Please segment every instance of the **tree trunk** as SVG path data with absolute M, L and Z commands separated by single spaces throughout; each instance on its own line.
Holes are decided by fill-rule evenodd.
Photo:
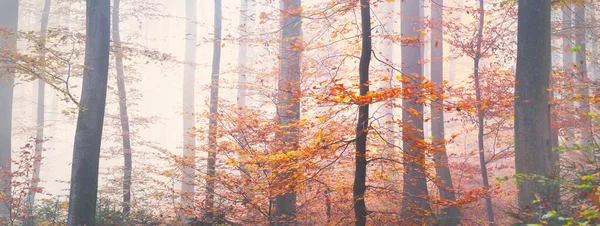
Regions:
M 403 160 L 405 165 L 405 169 L 403 177 L 403 194 L 402 213 L 401 217 L 405 224 L 412 224 L 416 225 L 427 224 L 431 216 L 431 208 L 429 202 L 427 180 L 425 173 L 425 149 L 427 148 L 422 145 L 424 137 L 423 130 L 423 104 L 419 102 L 420 85 L 423 79 L 423 67 L 421 63 L 423 51 L 422 50 L 422 43 L 406 42 L 407 38 L 420 37 L 421 21 L 420 15 L 421 1 L 406 1 L 401 3 L 401 31 L 405 38 L 403 39 L 401 55 L 402 61 L 402 71 L 407 77 L 403 87 L 404 93 L 402 101 L 403 110 L 402 115 L 403 126 L 402 130 L 403 136 Z
M 443 95 L 444 91 L 443 82 L 444 47 L 443 32 L 443 0 L 432 0 L 432 10 L 431 14 L 432 22 L 431 47 L 431 81 L 438 87 L 437 92 L 440 97 L 432 102 L 431 111 L 432 122 L 431 122 L 433 142 L 435 144 L 435 149 L 433 157 L 436 171 L 437 183 L 441 199 L 445 201 L 452 202 L 456 201 L 448 160 L 445 144 L 444 117 Z M 460 211 L 456 205 L 450 205 L 442 209 L 440 215 L 440 221 L 441 225 L 454 226 L 460 224 Z
M 301 0 L 284 0 L 282 8 L 283 26 L 281 34 L 281 42 L 280 77 L 278 81 L 278 99 L 277 108 L 279 119 L 279 125 L 282 131 L 281 138 L 282 148 L 285 148 L 284 152 L 292 151 L 299 148 L 299 132 L 298 123 L 300 116 L 300 97 L 301 70 L 300 66 L 302 43 Z M 296 187 L 294 183 L 293 172 L 286 172 L 279 176 L 278 182 L 282 191 L 275 198 L 275 225 L 296 225 Z
M 573 73 L 573 67 L 574 65 L 572 47 L 573 49 L 573 42 L 572 44 L 573 37 L 570 32 L 566 32 L 562 39 L 563 45 L 563 57 L 562 61 L 563 67 L 563 72 L 566 77 L 570 77 Z M 567 30 L 572 28 L 572 22 L 573 18 L 571 4 L 566 3 L 562 10 L 563 29 Z M 571 128 L 566 128 L 565 141 L 566 139 L 565 146 L 570 147 L 575 139 L 574 136 L 574 130 Z M 573 100 L 566 103 L 572 108 L 574 108 Z
M 210 104 L 209 127 L 208 144 L 209 148 L 207 162 L 207 175 L 206 188 L 207 192 L 206 197 L 207 213 L 206 217 L 209 221 L 213 219 L 214 215 L 215 178 L 216 174 L 217 142 L 217 129 L 219 84 L 220 65 L 221 55 L 221 44 L 222 22 L 222 0 L 215 0 L 214 19 L 215 25 L 214 30 L 213 51 L 212 68 L 211 83 Z
M 31 185 L 31 189 L 28 194 L 27 200 L 28 210 L 28 221 L 25 223 L 29 225 L 34 225 L 32 216 L 34 204 L 40 178 L 41 161 L 42 157 L 44 138 L 45 114 L 45 82 L 43 79 L 45 74 L 42 70 L 38 79 L 37 110 L 36 144 L 34 158 L 33 172 Z M 51 0 L 45 0 L 41 19 L 40 38 L 41 48 L 40 55 L 44 58 L 46 53 L 45 48 L 45 38 L 47 31 L 51 4 Z
M 585 20 L 586 12 L 585 13 L 586 5 L 584 1 L 582 4 L 575 4 L 575 25 L 577 32 L 575 39 L 575 45 L 581 48 L 575 54 L 576 57 L 575 62 L 577 74 L 576 78 L 579 80 L 580 87 L 577 92 L 582 96 L 582 100 L 580 102 L 579 111 L 581 119 L 581 126 L 580 130 L 581 140 L 580 140 L 582 144 L 591 144 L 593 139 L 591 136 L 591 118 L 587 115 L 590 111 L 590 104 L 588 99 L 589 95 L 589 90 L 587 87 L 587 53 L 586 36 L 587 32 Z
M 365 226 L 367 221 L 367 216 L 368 214 L 364 197 L 366 188 L 367 163 L 366 156 L 366 147 L 368 130 L 369 108 L 369 103 L 362 103 L 359 107 L 358 120 L 356 130 L 356 136 L 355 171 L 353 192 L 355 223 L 356 226 Z M 360 0 L 361 17 L 362 45 L 359 68 L 359 72 L 360 96 L 366 96 L 369 91 L 369 68 L 372 48 L 371 33 L 370 4 L 368 0 Z
M 10 65 L 4 64 L 0 64 L 0 151 L 0 170 L 2 175 L 0 179 L 0 191 L 4 193 L 4 197 L 11 197 L 11 176 L 7 174 L 11 172 L 11 145 L 12 113 L 14 74 L 10 69 Z M 4 51 L 15 51 L 17 43 L 16 34 L 18 27 L 18 22 L 19 0 L 2 0 L 0 3 L 0 26 L 8 30 L 0 30 L 0 60 L 11 54 Z M 8 216 L 10 212 L 8 200 L 3 200 L 0 204 L 0 217 L 4 218 Z
M 388 90 L 392 87 L 394 79 L 394 72 L 391 62 L 394 62 L 393 52 L 393 48 L 388 37 L 394 34 L 394 2 L 387 2 L 380 6 L 385 15 L 382 34 L 384 38 L 382 40 L 380 47 L 383 63 L 380 65 L 383 69 L 383 76 L 389 78 L 380 80 L 381 86 L 384 90 Z M 386 145 L 384 149 L 384 154 L 388 154 L 394 151 L 395 137 L 395 127 L 393 123 L 387 123 L 392 121 L 394 117 L 394 100 L 389 100 L 384 102 L 382 122 L 384 123 L 383 130 Z
M 185 0 L 186 10 L 186 23 L 185 27 L 186 31 L 185 38 L 185 59 L 183 85 L 183 134 L 184 148 L 183 153 L 184 159 L 182 189 L 182 195 L 181 200 L 184 213 L 190 213 L 194 208 L 194 204 L 195 190 L 194 186 L 195 182 L 195 162 L 196 140 L 194 131 L 195 119 L 194 111 L 195 97 L 195 83 L 196 51 L 197 24 L 196 5 L 196 0 Z
M 489 185 L 485 154 L 484 136 L 485 116 L 485 111 L 482 105 L 482 100 L 481 79 L 479 74 L 480 68 L 480 62 L 482 55 L 481 51 L 482 45 L 483 33 L 485 17 L 484 4 L 484 0 L 479 0 L 479 16 L 478 31 L 476 39 L 476 51 L 474 59 L 474 76 L 477 105 L 478 131 L 478 145 L 479 159 L 481 171 L 483 186 L 486 190 L 489 190 Z M 495 225 L 492 202 L 490 196 L 486 192 L 485 198 L 486 206 L 486 210 L 488 218 L 488 222 L 491 226 Z
M 110 0 L 87 0 L 86 9 L 86 43 L 82 92 L 75 136 L 72 167 L 68 215 L 68 226 L 87 225 L 94 225 L 98 183 L 98 170 L 106 99 L 110 40 Z
M 240 108 L 245 108 L 248 90 L 247 84 L 248 80 L 247 77 L 249 73 L 247 62 L 249 42 L 248 37 L 248 29 L 251 28 L 249 25 L 250 20 L 248 15 L 249 11 L 248 4 L 248 0 L 241 0 L 240 19 L 239 31 L 241 37 L 241 41 L 238 54 L 238 77 L 237 100 L 237 106 Z
M 515 144 L 515 169 L 517 175 L 524 175 L 517 185 L 518 191 L 518 202 L 521 213 L 525 213 L 526 223 L 538 222 L 544 212 L 540 207 L 533 203 L 538 195 L 545 203 L 549 188 L 531 175 L 548 176 L 551 167 L 550 129 L 548 98 L 548 93 L 551 58 L 551 41 L 550 37 L 551 21 L 551 12 L 550 1 L 526 0 L 520 0 L 518 8 L 518 41 L 515 98 L 514 130 Z
M 122 139 L 124 162 L 124 171 L 122 189 L 123 187 L 122 202 L 124 215 L 128 216 L 130 209 L 131 190 L 132 178 L 132 155 L 131 150 L 130 127 L 127 105 L 127 97 L 125 85 L 125 81 L 122 45 L 120 35 L 119 19 L 120 13 L 120 0 L 114 0 L 112 17 L 113 25 L 112 29 L 114 46 L 115 64 L 117 75 L 117 85 L 119 100 L 120 119 L 122 132 Z

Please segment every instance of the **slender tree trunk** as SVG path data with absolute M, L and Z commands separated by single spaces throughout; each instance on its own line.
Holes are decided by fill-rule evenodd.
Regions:
M 11 173 L 11 146 L 12 112 L 14 76 L 9 64 L 0 64 L 0 172 L 0 190 L 4 195 L 4 197 L 11 197 L 11 176 L 7 174 Z M 17 43 L 16 34 L 18 27 L 18 22 L 19 0 L 2 0 L 0 3 L 0 60 L 4 59 L 7 55 L 11 55 L 9 51 L 15 51 Z M 5 218 L 9 215 L 10 211 L 7 200 L 3 199 L 0 205 L 0 217 Z
M 214 30 L 213 51 L 212 68 L 211 83 L 210 104 L 209 127 L 208 143 L 209 149 L 207 161 L 207 176 L 206 187 L 207 193 L 206 197 L 207 213 L 207 219 L 212 220 L 214 216 L 215 179 L 216 174 L 217 142 L 217 126 L 218 112 L 219 78 L 220 71 L 221 49 L 222 16 L 222 4 L 221 0 L 215 0 L 214 18 L 215 24 Z
M 37 119 L 36 138 L 35 157 L 34 162 L 31 189 L 28 194 L 27 202 L 28 208 L 28 218 L 27 224 L 32 225 L 34 224 L 32 216 L 36 194 L 40 178 L 41 161 L 42 157 L 44 138 L 45 114 L 45 82 L 43 79 L 45 75 L 42 70 L 38 79 L 37 108 Z M 44 58 L 46 53 L 45 48 L 45 38 L 47 31 L 51 4 L 51 0 L 44 0 L 44 7 L 42 13 L 40 33 L 40 38 L 41 48 L 40 55 Z
M 385 37 L 393 35 L 394 21 L 394 2 L 387 2 L 380 6 L 385 15 L 382 34 L 384 37 L 380 45 L 380 49 L 383 59 L 386 64 L 382 63 L 381 66 L 384 69 L 383 76 L 389 79 L 382 79 L 381 86 L 384 90 L 388 90 L 392 87 L 394 79 L 394 72 L 393 67 L 389 66 L 391 62 L 394 62 L 393 47 L 390 43 L 390 39 Z M 395 135 L 394 137 L 395 128 L 393 123 L 387 123 L 393 120 L 394 111 L 393 100 L 389 100 L 384 103 L 382 121 L 384 124 L 385 144 L 384 153 L 388 154 L 394 151 Z
M 563 47 L 563 57 L 562 61 L 563 67 L 563 72 L 565 75 L 565 77 L 570 77 L 573 73 L 574 64 L 573 57 L 572 47 L 574 46 L 572 42 L 573 38 L 572 33 L 568 32 L 562 37 Z M 566 3 L 562 10 L 563 29 L 567 30 L 572 28 L 572 24 L 573 16 L 571 4 Z M 574 131 L 570 128 L 566 128 L 565 143 L 566 146 L 571 146 L 574 140 Z M 574 105 L 572 101 L 569 101 L 568 104 L 571 108 L 574 108 Z
M 278 108 L 279 124 L 282 131 L 281 138 L 281 143 L 286 152 L 299 149 L 299 133 L 298 122 L 300 118 L 300 97 L 301 70 L 300 63 L 301 59 L 302 39 L 301 0 L 284 0 L 282 7 L 283 26 L 281 34 L 281 54 L 280 65 L 281 73 L 278 82 Z M 297 225 L 296 212 L 296 190 L 295 181 L 293 177 L 294 173 L 290 168 L 292 172 L 288 172 L 278 175 L 278 188 L 283 190 L 275 198 L 275 225 Z
M 195 163 L 196 141 L 194 130 L 195 120 L 194 110 L 195 96 L 195 83 L 196 51 L 197 24 L 196 5 L 196 0 L 185 0 L 186 10 L 185 59 L 183 85 L 183 135 L 184 147 L 183 154 L 184 158 L 182 192 L 181 203 L 185 213 L 189 213 L 194 209 L 195 187 L 194 189 L 195 179 L 195 173 L 196 167 Z
M 239 30 L 241 38 L 241 41 L 238 54 L 238 77 L 237 100 L 237 106 L 240 108 L 244 108 L 248 105 L 246 104 L 248 89 L 248 76 L 249 72 L 248 67 L 251 66 L 247 64 L 249 42 L 248 35 L 249 28 L 251 29 L 249 17 L 248 15 L 250 12 L 248 5 L 248 0 L 241 0 L 240 19 L 240 25 Z
M 438 86 L 437 92 L 440 98 L 432 102 L 431 111 L 431 115 L 432 119 L 431 123 L 433 140 L 436 149 L 434 152 L 433 158 L 436 170 L 437 182 L 441 200 L 452 202 L 456 201 L 448 160 L 445 144 L 444 117 L 443 95 L 444 91 L 443 82 L 444 47 L 443 32 L 443 10 L 444 0 L 432 0 L 432 11 L 431 15 L 432 21 L 431 48 L 431 81 Z M 441 210 L 440 217 L 440 221 L 441 225 L 453 226 L 460 224 L 460 212 L 457 206 L 453 205 L 449 205 Z
M 480 62 L 482 55 L 481 51 L 482 45 L 483 33 L 485 17 L 484 4 L 484 0 L 479 0 L 479 20 L 478 31 L 476 39 L 476 51 L 474 59 L 474 75 L 477 106 L 478 130 L 478 147 L 479 157 L 483 186 L 486 190 L 490 189 L 489 185 L 485 154 L 484 136 L 485 116 L 485 110 L 482 105 L 482 100 L 481 79 L 479 74 L 480 70 Z M 487 215 L 490 226 L 496 225 L 495 224 L 492 201 L 490 196 L 486 192 L 485 198 Z
M 120 0 L 114 0 L 113 5 L 113 12 L 112 17 L 113 25 L 112 29 L 114 46 L 115 64 L 117 75 L 117 86 L 119 99 L 120 121 L 121 121 L 123 153 L 124 159 L 124 171 L 122 189 L 123 213 L 128 216 L 130 209 L 131 190 L 132 178 L 132 155 L 131 150 L 130 127 L 127 105 L 127 95 L 125 85 L 125 81 L 122 45 L 120 35 L 120 20 L 119 22 L 120 14 Z
M 593 139 L 591 136 L 591 118 L 587 115 L 590 111 L 589 94 L 589 90 L 587 87 L 588 71 L 587 70 L 587 51 L 586 36 L 587 32 L 585 15 L 586 3 L 584 2 L 581 4 L 575 4 L 575 25 L 577 32 L 575 39 L 575 45 L 581 48 L 575 53 L 575 60 L 578 83 L 581 84 L 578 93 L 582 96 L 582 100 L 580 102 L 579 112 L 581 117 L 581 125 L 580 132 L 582 144 L 590 144 Z
M 423 128 L 423 104 L 419 102 L 419 86 L 422 82 L 423 74 L 423 67 L 421 63 L 423 52 L 422 47 L 422 43 L 406 42 L 407 39 L 403 39 L 401 55 L 403 63 L 402 66 L 402 72 L 406 74 L 408 82 L 404 83 L 404 95 L 402 101 L 403 110 L 402 115 L 403 126 L 402 130 L 403 134 L 403 160 L 405 165 L 405 169 L 403 177 L 403 194 L 402 213 L 401 217 L 405 224 L 417 225 L 426 224 L 431 217 L 431 208 L 429 202 L 427 183 L 427 179 L 425 173 L 425 149 L 427 148 L 422 145 L 424 137 Z M 420 37 L 421 21 L 420 15 L 421 1 L 406 1 L 401 3 L 401 32 L 406 38 Z
M 364 197 L 366 188 L 367 163 L 366 156 L 366 147 L 369 121 L 369 103 L 363 103 L 359 105 L 358 120 L 356 130 L 356 136 L 355 171 L 353 191 L 355 226 L 366 226 L 367 218 L 368 213 Z M 369 91 L 369 68 L 372 48 L 371 33 L 370 4 L 368 0 L 360 0 L 361 17 L 362 45 L 359 68 L 359 72 L 360 96 L 366 96 Z
M 68 226 L 89 225 L 94 225 L 98 185 L 98 169 L 106 100 L 110 38 L 110 0 L 87 0 L 86 13 L 86 44 L 82 92 L 75 136 L 72 167 L 68 215 Z
M 522 213 L 526 214 L 526 223 L 538 222 L 545 211 L 533 201 L 539 196 L 545 203 L 549 188 L 537 179 L 531 175 L 548 176 L 551 167 L 550 129 L 548 98 L 548 93 L 551 58 L 551 41 L 550 37 L 551 21 L 551 1 L 521 0 L 518 7 L 518 41 L 515 98 L 515 112 L 514 117 L 515 135 L 515 169 L 517 175 L 524 175 L 517 185 L 518 191 L 518 203 Z

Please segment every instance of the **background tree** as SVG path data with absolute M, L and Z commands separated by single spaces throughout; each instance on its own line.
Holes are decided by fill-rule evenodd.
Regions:
M 123 191 L 122 199 L 123 203 L 123 213 L 126 217 L 130 212 L 132 173 L 132 156 L 131 151 L 132 151 L 130 135 L 130 127 L 129 116 L 127 106 L 127 93 L 125 87 L 125 71 L 123 61 L 123 53 L 120 32 L 120 0 L 114 0 L 113 4 L 112 19 L 112 31 L 114 47 L 115 62 L 118 94 L 119 98 L 119 115 L 121 125 L 123 156 L 124 162 L 122 187 Z
M 206 198 L 207 212 L 206 219 L 210 222 L 215 221 L 215 209 L 214 205 L 215 191 L 216 164 L 218 147 L 217 140 L 218 127 L 217 123 L 219 104 L 219 87 L 220 69 L 221 55 L 222 23 L 222 0 L 215 0 L 214 17 L 215 24 L 214 29 L 213 49 L 212 68 L 210 91 L 210 109 L 209 118 L 208 151 L 207 165 Z
M 196 42 L 197 30 L 196 25 L 197 21 L 196 10 L 196 0 L 185 0 L 186 17 L 185 34 L 185 58 L 183 86 L 183 142 L 184 146 L 183 155 L 183 171 L 182 192 L 182 207 L 186 212 L 194 208 L 194 202 L 195 160 L 196 141 L 193 133 L 195 122 L 194 106 L 195 98 L 195 79 L 196 57 Z
M 4 197 L 11 197 L 11 177 L 9 172 L 11 172 L 11 155 L 12 121 L 14 76 L 10 63 L 1 63 L 0 66 L 0 152 L 0 167 L 3 171 L 0 181 L 0 189 Z M 17 38 L 16 34 L 18 27 L 19 0 L 7 0 L 0 2 L 0 60 L 7 62 L 11 62 L 6 60 L 17 47 Z M 9 215 L 10 207 L 4 203 L 0 205 L 0 217 L 6 218 Z
M 455 192 L 450 171 L 446 147 L 445 131 L 444 126 L 444 111 L 443 98 L 444 94 L 443 90 L 444 82 L 444 63 L 443 16 L 443 12 L 444 0 L 432 0 L 431 5 L 431 20 L 432 25 L 431 34 L 431 80 L 436 86 L 436 92 L 440 97 L 432 101 L 431 110 L 431 129 L 434 147 L 433 154 L 433 158 L 435 166 L 437 181 L 441 201 L 450 202 L 443 204 L 448 206 L 442 209 L 440 215 L 440 222 L 444 225 L 457 225 L 460 221 L 460 212 L 457 206 L 452 203 L 456 201 Z
M 403 179 L 403 199 L 401 219 L 405 222 L 413 224 L 426 224 L 431 217 L 431 208 L 429 202 L 429 196 L 425 171 L 425 154 L 427 146 L 424 144 L 423 119 L 423 98 L 421 95 L 421 84 L 423 80 L 423 67 L 422 62 L 423 56 L 422 44 L 420 40 L 421 34 L 421 23 L 420 10 L 422 5 L 420 1 L 407 1 L 401 3 L 401 33 L 403 34 L 402 41 L 402 67 L 401 71 L 405 74 L 403 78 L 402 113 L 403 153 L 403 161 L 405 168 Z
M 31 215 L 35 204 L 35 196 L 38 191 L 38 187 L 40 176 L 42 153 L 45 150 L 43 145 L 45 141 L 44 135 L 45 117 L 45 82 L 43 78 L 45 78 L 45 72 L 40 72 L 41 76 L 38 80 L 37 109 L 37 117 L 36 140 L 35 157 L 31 188 L 28 194 L 28 201 L 29 215 Z M 51 0 L 44 0 L 44 7 L 42 13 L 40 29 L 40 42 L 42 45 L 40 53 L 42 60 L 44 59 L 46 54 L 45 47 L 45 37 L 47 33 L 51 4 Z M 34 222 L 30 220 L 28 224 L 33 226 Z
M 301 76 L 301 69 L 300 64 L 303 45 L 302 26 L 302 13 L 301 0 L 284 0 L 282 8 L 282 20 L 281 41 L 280 76 L 278 80 L 277 107 L 277 114 L 281 130 L 280 138 L 281 152 L 286 153 L 299 149 L 300 145 L 299 140 L 299 132 L 298 123 L 300 118 Z M 275 204 L 276 208 L 274 216 L 275 225 L 292 225 L 296 224 L 296 203 L 297 199 L 296 188 L 293 182 L 295 176 L 295 172 L 279 172 L 277 177 L 279 177 L 277 187 L 280 191 L 275 198 Z M 294 159 L 288 159 L 284 164 L 293 164 Z

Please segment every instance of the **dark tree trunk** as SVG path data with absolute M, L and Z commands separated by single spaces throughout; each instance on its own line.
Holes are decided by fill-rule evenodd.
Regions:
M 437 93 L 439 93 L 440 98 L 432 102 L 431 111 L 431 115 L 432 119 L 431 123 L 433 140 L 436 149 L 433 156 L 436 171 L 437 181 L 437 185 L 439 189 L 440 197 L 442 200 L 451 202 L 456 201 L 451 175 L 448 163 L 448 158 L 445 143 L 443 94 L 444 90 L 443 83 L 444 43 L 442 29 L 443 31 L 443 0 L 432 0 L 432 11 L 431 15 L 432 20 L 431 49 L 431 81 L 438 86 Z M 460 224 L 460 211 L 457 206 L 451 205 L 441 209 L 440 218 L 440 225 L 454 226 Z
M 515 128 L 515 169 L 517 175 L 526 175 L 518 184 L 518 204 L 528 223 L 538 222 L 544 210 L 540 211 L 540 207 L 533 203 L 537 195 L 543 200 L 547 200 L 548 188 L 536 178 L 527 177 L 532 175 L 547 176 L 552 167 L 551 163 L 550 128 L 548 97 L 548 92 L 551 61 L 551 42 L 550 38 L 551 20 L 551 12 L 550 1 L 526 0 L 520 0 L 518 8 L 518 50 L 516 75 L 514 124 Z
M 353 190 L 355 225 L 358 226 L 365 226 L 367 221 L 367 216 L 368 214 L 364 198 L 366 187 L 367 164 L 366 155 L 366 147 L 368 130 L 369 108 L 369 103 L 362 103 L 359 107 L 357 127 L 356 128 L 356 135 L 355 172 Z M 360 96 L 366 96 L 369 91 L 369 68 L 372 48 L 371 33 L 370 4 L 368 0 L 360 0 L 361 17 L 362 45 L 359 68 L 359 72 Z
M 479 0 L 479 17 L 478 30 L 476 38 L 476 52 L 474 58 L 474 75 L 477 106 L 478 130 L 478 146 L 479 158 L 483 187 L 487 190 L 489 189 L 489 185 L 485 154 L 484 136 L 485 116 L 485 111 L 482 107 L 482 96 L 480 72 L 480 62 L 482 55 L 481 51 L 482 47 L 483 32 L 485 19 L 484 0 Z M 491 226 L 495 225 L 492 202 L 489 194 L 485 194 L 486 211 L 489 225 Z
M 0 191 L 3 192 L 5 197 L 11 197 L 11 178 L 8 174 L 11 170 L 11 145 L 12 113 L 14 74 L 10 69 L 10 65 L 4 64 L 0 64 L 0 175 Z M 0 60 L 9 55 L 8 51 L 15 51 L 17 43 L 16 34 L 18 27 L 18 22 L 19 0 L 2 0 L 0 3 L 0 27 L 4 27 L 5 29 L 0 30 Z M 5 201 L 0 202 L 0 217 L 4 218 L 9 215 L 9 207 Z
M 114 46 L 115 64 L 117 75 L 117 85 L 119 100 L 120 119 L 122 132 L 122 141 L 124 161 L 123 184 L 122 183 L 123 192 L 122 197 L 123 213 L 128 216 L 130 209 L 131 190 L 132 178 L 132 157 L 131 150 L 130 127 L 127 105 L 127 97 L 125 85 L 125 80 L 123 58 L 122 45 L 120 35 L 119 21 L 120 5 L 120 0 L 114 0 L 112 17 L 113 25 L 112 30 Z
M 426 148 L 422 145 L 424 137 L 423 126 L 423 104 L 419 102 L 420 85 L 423 79 L 423 67 L 421 63 L 423 51 L 422 48 L 422 43 L 407 42 L 404 38 L 403 41 L 401 54 L 402 60 L 402 71 L 407 77 L 408 82 L 404 83 L 403 91 L 406 95 L 403 96 L 402 103 L 403 108 L 402 115 L 403 126 L 402 130 L 403 136 L 403 160 L 405 165 L 405 169 L 403 177 L 403 197 L 401 218 L 404 224 L 419 225 L 426 224 L 431 217 L 431 208 L 429 202 L 427 183 L 427 179 L 425 173 L 425 152 Z M 420 9 L 422 5 L 420 1 L 406 1 L 401 3 L 401 31 L 404 36 L 408 38 L 420 37 L 421 22 Z
M 34 225 L 32 215 L 35 204 L 35 198 L 40 178 L 41 161 L 42 157 L 44 138 L 45 114 L 45 82 L 43 79 L 46 74 L 42 71 L 38 79 L 37 108 L 37 116 L 36 139 L 35 155 L 33 172 L 31 185 L 31 189 L 28 194 L 27 202 L 28 208 L 28 221 L 25 223 L 29 225 Z M 51 5 L 51 0 L 45 0 L 42 14 L 40 32 L 40 38 L 41 48 L 40 55 L 44 58 L 46 53 L 45 48 L 45 42 Z
M 220 64 L 221 56 L 221 43 L 222 21 L 222 4 L 221 0 L 215 0 L 214 19 L 215 23 L 214 32 L 213 49 L 212 70 L 211 81 L 210 104 L 209 127 L 208 144 L 209 148 L 207 162 L 207 176 L 206 187 L 207 193 L 206 197 L 207 213 L 206 217 L 209 221 L 213 219 L 214 215 L 215 178 L 216 174 L 217 142 L 217 129 L 219 85 Z
M 181 198 L 183 213 L 188 213 L 194 209 L 195 185 L 195 173 L 196 163 L 195 165 L 196 140 L 194 132 L 195 118 L 194 112 L 195 96 L 195 78 L 196 56 L 197 52 L 196 43 L 197 31 L 196 0 L 186 0 L 186 15 L 185 54 L 184 58 L 185 63 L 184 67 L 183 90 L 183 138 L 184 146 L 183 153 L 184 159 L 182 189 L 182 196 Z
M 90 226 L 95 225 L 94 221 L 97 197 L 99 160 L 106 100 L 110 38 L 110 0 L 87 0 L 86 9 L 86 31 L 85 66 L 83 78 L 82 92 L 75 136 L 72 167 L 68 215 L 68 226 L 86 225 Z

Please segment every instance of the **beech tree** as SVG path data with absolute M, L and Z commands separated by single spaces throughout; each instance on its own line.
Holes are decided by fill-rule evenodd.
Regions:
M 222 0 L 214 0 L 214 24 L 213 51 L 211 80 L 210 91 L 210 104 L 209 121 L 208 148 L 207 169 L 206 192 L 207 190 L 206 201 L 205 200 L 207 211 L 205 219 L 211 222 L 215 221 L 215 208 L 214 204 L 215 200 L 215 184 L 216 170 L 217 150 L 218 152 L 217 135 L 218 129 L 217 124 L 219 104 L 219 88 L 220 68 L 221 56 L 222 22 Z
M 68 226 L 87 225 L 95 225 L 95 219 L 98 184 L 98 176 L 100 152 L 106 100 L 110 44 L 110 2 L 106 0 L 86 0 L 86 41 L 83 83 L 75 135 L 72 166 L 68 213 Z
M 356 128 L 356 137 L 355 170 L 353 191 L 354 209 L 355 225 L 360 226 L 366 225 L 368 213 L 364 197 L 366 188 L 367 164 L 367 138 L 369 123 L 369 103 L 364 103 L 359 106 L 357 127 Z M 368 0 L 361 0 L 360 2 L 362 42 L 359 69 L 359 86 L 361 96 L 366 96 L 369 91 L 369 70 L 372 47 L 371 38 L 371 33 L 370 4 Z
M 196 10 L 196 0 L 185 0 L 186 15 L 185 36 L 185 58 L 183 86 L 183 140 L 184 144 L 183 157 L 183 171 L 182 192 L 182 208 L 189 210 L 194 208 L 194 201 L 195 191 L 194 187 L 195 175 L 195 160 L 196 140 L 193 132 L 196 118 L 194 113 L 195 91 L 196 46 L 196 42 L 197 30 L 196 25 L 197 21 Z
M 38 190 L 38 186 L 40 178 L 41 163 L 42 153 L 44 149 L 44 143 L 45 139 L 44 137 L 45 115 L 45 87 L 46 85 L 44 80 L 45 74 L 42 70 L 40 78 L 38 78 L 37 109 L 37 117 L 36 140 L 34 167 L 33 171 L 31 189 L 28 194 L 28 206 L 30 216 L 35 205 L 35 197 Z M 52 1 L 50 0 L 45 0 L 41 19 L 40 34 L 42 47 L 40 47 L 41 51 L 40 55 L 43 60 L 45 57 L 45 37 L 47 33 L 50 10 Z M 35 223 L 30 218 L 28 224 L 32 225 Z
M 548 176 L 552 168 L 550 160 L 552 156 L 550 142 L 550 122 L 548 93 L 551 59 L 550 49 L 551 45 L 550 35 L 551 7 L 550 1 L 522 0 L 518 4 L 518 47 L 516 73 L 514 124 L 515 154 L 515 170 L 518 175 L 523 175 L 522 179 L 518 181 L 518 205 L 524 215 L 523 221 L 527 223 L 539 222 L 546 209 L 538 207 L 540 203 L 537 199 L 546 200 L 548 192 L 548 186 L 540 182 L 537 176 Z
M 4 197 L 9 197 L 12 195 L 11 188 L 11 159 L 12 145 L 11 147 L 12 131 L 13 92 L 14 80 L 14 75 L 8 59 L 17 46 L 17 37 L 16 33 L 18 28 L 19 4 L 19 0 L 5 0 L 0 2 L 0 60 L 3 62 L 0 62 L 0 168 L 2 171 L 2 175 L 0 179 L 0 191 Z M 7 202 L 0 203 L 0 217 L 5 218 L 10 214 L 10 207 Z
M 424 137 L 423 126 L 423 98 L 420 93 L 420 85 L 423 80 L 423 67 L 422 63 L 423 55 L 422 45 L 420 41 L 421 33 L 421 24 L 420 9 L 422 5 L 420 1 L 407 1 L 401 3 L 401 14 L 402 52 L 401 56 L 402 60 L 403 85 L 402 108 L 403 161 L 405 166 L 403 178 L 403 198 L 401 214 L 402 221 L 412 224 L 426 224 L 431 218 L 431 209 L 429 201 L 429 195 L 425 170 L 425 156 L 426 146 L 423 141 Z
M 301 0 L 286 0 L 282 2 L 282 15 L 283 19 L 281 33 L 281 41 L 280 76 L 278 80 L 277 107 L 277 115 L 279 119 L 280 130 L 280 145 L 284 153 L 299 149 L 299 131 L 298 124 L 300 117 L 300 103 L 301 69 L 300 65 L 302 46 L 302 23 L 301 12 L 302 14 Z M 286 185 L 294 178 L 294 172 L 279 172 L 278 179 L 278 187 L 281 191 L 275 198 L 275 202 L 274 225 L 293 225 L 297 224 L 296 217 L 296 205 L 297 197 L 294 184 Z M 294 160 L 288 159 L 290 165 Z
M 132 156 L 131 151 L 132 151 L 130 135 L 130 125 L 127 107 L 127 95 L 125 87 L 125 71 L 123 61 L 123 54 L 120 33 L 120 0 L 114 0 L 113 4 L 112 19 L 112 31 L 114 47 L 115 62 L 118 94 L 119 100 L 119 112 L 121 127 L 121 131 L 124 165 L 123 185 L 122 183 L 123 193 L 122 197 L 123 205 L 123 214 L 128 215 L 130 211 L 132 174 Z
M 444 0 L 432 0 L 431 11 L 432 26 L 431 35 L 431 81 L 439 88 L 435 91 L 440 94 L 438 99 L 432 101 L 431 110 L 431 129 L 434 147 L 434 151 L 433 158 L 435 166 L 437 181 L 437 185 L 439 189 L 440 198 L 444 201 L 452 202 L 456 201 L 455 192 L 449 167 L 448 156 L 446 150 L 446 144 L 444 122 L 443 88 L 444 82 L 444 55 L 443 24 L 444 20 L 443 15 Z M 460 212 L 458 207 L 450 203 L 440 211 L 440 222 L 444 225 L 457 225 L 460 221 Z

